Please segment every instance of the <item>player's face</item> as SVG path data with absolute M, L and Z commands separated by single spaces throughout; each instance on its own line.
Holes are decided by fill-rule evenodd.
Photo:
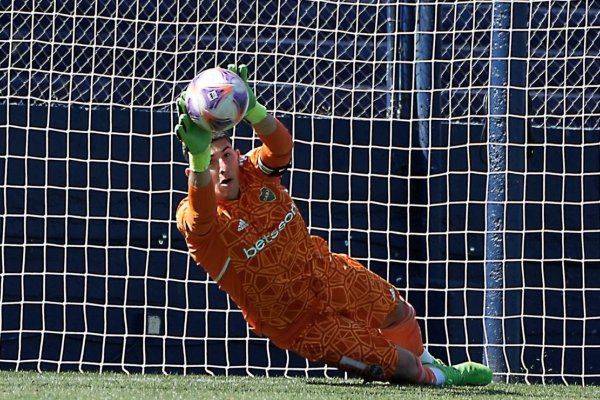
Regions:
M 213 142 L 211 148 L 211 159 L 209 168 L 217 199 L 232 200 L 237 199 L 240 193 L 239 176 L 239 164 L 240 154 L 238 150 L 231 147 L 231 143 L 224 137 Z

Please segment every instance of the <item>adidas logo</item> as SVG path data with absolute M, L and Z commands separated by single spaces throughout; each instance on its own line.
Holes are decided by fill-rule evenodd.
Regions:
M 238 233 L 239 232 L 247 228 L 249 225 L 245 220 L 241 219 L 240 218 L 239 223 L 237 229 Z

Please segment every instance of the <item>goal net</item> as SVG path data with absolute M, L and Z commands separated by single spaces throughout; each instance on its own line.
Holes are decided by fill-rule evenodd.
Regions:
M 176 206 L 186 193 L 185 164 L 172 131 L 176 118 L 173 100 L 199 71 L 209 67 L 246 62 L 259 100 L 291 129 L 295 140 L 293 167 L 284 179 L 313 233 L 327 238 L 333 251 L 348 253 L 397 286 L 416 309 L 430 352 L 447 362 L 486 361 L 504 381 L 584 383 L 600 382 L 600 326 L 600 170 L 600 5 L 583 1 L 475 1 L 311 0 L 289 1 L 243 0 L 152 1 L 148 0 L 2 0 L 0 10 L 0 280 L 0 369 L 17 369 L 312 376 L 337 375 L 336 370 L 298 358 L 253 335 L 236 307 L 191 259 L 173 221 Z M 234 130 L 235 145 L 245 152 L 258 143 L 246 125 Z

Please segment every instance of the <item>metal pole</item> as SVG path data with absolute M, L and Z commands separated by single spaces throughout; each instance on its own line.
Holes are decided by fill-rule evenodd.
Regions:
M 484 360 L 495 373 L 503 373 L 507 371 L 503 349 L 504 339 L 503 325 L 504 307 L 504 248 L 505 210 L 507 179 L 507 165 L 506 156 L 508 140 L 508 102 L 509 62 L 511 6 L 509 1 L 494 1 L 493 5 L 490 80 L 489 84 L 488 161 L 486 241 L 485 262 L 486 281 L 485 302 L 485 343 Z
M 432 0 L 423 0 L 419 2 L 417 22 L 418 30 L 416 37 L 415 56 L 415 75 L 418 136 L 419 144 L 424 162 L 423 171 L 431 176 L 426 182 L 427 186 L 424 201 L 428 206 L 426 220 L 427 243 L 428 275 L 431 284 L 444 287 L 446 283 L 447 253 L 447 209 L 444 204 L 447 200 L 447 194 L 442 181 L 446 179 L 437 175 L 446 168 L 443 162 L 444 156 L 441 148 L 445 146 L 447 136 L 442 136 L 440 124 L 438 118 L 440 109 L 436 109 L 434 89 L 436 85 L 436 79 L 434 75 L 436 47 L 435 39 L 436 31 L 436 12 L 439 6 Z
M 400 98 L 400 117 L 407 120 L 411 118 L 412 114 L 413 100 L 412 92 L 413 84 L 413 75 L 414 71 L 413 62 L 415 57 L 414 52 L 415 12 L 415 5 L 401 4 L 399 9 L 400 29 L 401 34 L 400 39 L 400 87 L 401 91 Z
M 432 0 L 424 0 L 418 8 L 418 32 L 416 38 L 416 47 L 415 51 L 416 61 L 415 66 L 417 111 L 420 147 L 426 160 L 429 161 L 430 145 L 431 104 L 433 84 L 432 70 L 433 58 L 433 44 L 435 13 L 435 4 L 425 4 Z
M 400 102 L 400 97 L 394 91 L 399 85 L 395 79 L 396 71 L 395 58 L 398 53 L 395 36 L 396 30 L 396 6 L 392 4 L 392 0 L 388 0 L 389 5 L 386 8 L 386 29 L 387 33 L 386 42 L 386 59 L 387 63 L 386 67 L 387 87 L 387 117 L 392 119 L 398 117 L 400 108 L 402 105 Z

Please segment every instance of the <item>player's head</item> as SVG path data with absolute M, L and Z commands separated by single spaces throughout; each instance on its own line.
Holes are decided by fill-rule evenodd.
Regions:
M 239 168 L 240 154 L 239 150 L 233 148 L 232 142 L 229 136 L 226 132 L 213 133 L 211 148 L 211 159 L 209 168 L 217 199 L 228 200 L 232 200 L 239 197 Z M 183 144 L 182 151 L 185 160 L 189 163 L 189 157 L 187 149 Z M 189 175 L 189 169 L 186 169 L 186 175 Z
M 209 168 L 217 199 L 228 200 L 233 200 L 238 198 L 240 194 L 240 183 L 239 179 L 240 159 L 240 152 L 233 147 L 230 137 L 225 133 L 217 133 L 213 135 L 211 147 L 211 159 Z

